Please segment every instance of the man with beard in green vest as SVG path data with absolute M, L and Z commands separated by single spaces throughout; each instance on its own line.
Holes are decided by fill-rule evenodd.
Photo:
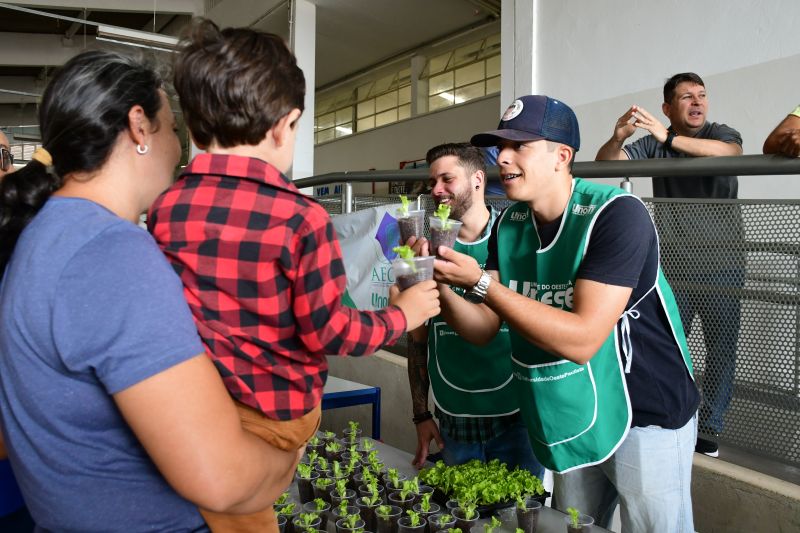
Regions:
M 435 440 L 447 465 L 459 465 L 475 458 L 486 462 L 497 458 L 511 469 L 520 466 L 542 479 L 544 469 L 534 456 L 512 387 L 511 346 L 506 325 L 486 346 L 474 346 L 457 335 L 440 315 L 424 326 L 410 332 L 408 371 L 418 443 L 413 464 L 421 468 L 428 455 L 430 441 Z M 432 198 L 436 204 L 450 206 L 450 219 L 462 222 L 454 249 L 472 257 L 481 265 L 485 264 L 490 230 L 499 213 L 494 207 L 485 204 L 486 174 L 483 151 L 467 143 L 449 143 L 433 147 L 426 154 Z M 460 299 L 465 291 L 456 287 L 439 286 L 439 291 L 442 299 Z M 432 390 L 438 424 L 428 409 L 429 386 Z M 428 241 L 423 238 L 418 241 L 410 241 L 417 250 L 428 252 Z
M 442 299 L 442 315 L 466 341 L 482 344 L 493 338 L 503 321 L 509 325 L 515 390 L 536 457 L 555 473 L 554 504 L 560 511 L 572 506 L 595 517 L 599 525 L 607 527 L 617 502 L 621 503 L 622 530 L 641 532 L 694 532 L 690 485 L 699 395 L 692 376 L 691 362 L 674 296 L 660 269 L 657 232 L 645 206 L 638 198 L 615 187 L 588 182 L 572 176 L 571 165 L 581 142 L 576 114 L 563 102 L 536 94 L 516 99 L 504 114 L 497 130 L 475 135 L 470 141 L 477 146 L 499 146 L 498 164 L 507 197 L 517 202 L 504 211 L 492 228 L 485 270 L 471 257 L 441 246 L 436 264 L 436 280 L 466 289 L 464 300 Z

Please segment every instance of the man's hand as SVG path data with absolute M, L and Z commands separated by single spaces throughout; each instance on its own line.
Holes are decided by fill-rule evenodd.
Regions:
M 419 469 L 422 468 L 429 454 L 430 441 L 435 440 L 440 449 L 444 449 L 444 443 L 441 437 L 438 426 L 434 420 L 430 419 L 416 425 L 417 441 L 417 445 L 415 457 L 412 461 L 412 465 Z
M 419 237 L 411 236 L 405 244 L 413 250 L 416 256 L 426 257 L 430 255 L 430 245 L 428 240 L 424 237 Z
M 667 128 L 657 119 L 642 107 L 634 105 L 629 111 L 631 114 L 633 119 L 632 126 L 643 129 L 651 133 L 656 140 L 660 143 L 665 143 L 668 133 Z
M 613 140 L 620 145 L 628 138 L 633 135 L 636 129 L 632 122 L 634 121 L 634 114 L 638 107 L 634 105 L 626 111 L 626 113 L 620 116 L 615 125 L 612 137 Z
M 459 253 L 452 249 L 442 246 L 437 251 L 442 259 L 436 259 L 434 262 L 434 279 L 439 282 L 469 290 L 479 281 L 482 271 L 481 267 L 474 258 L 468 255 Z
M 425 280 L 401 292 L 399 288 L 395 285 L 390 287 L 389 296 L 389 303 L 398 306 L 405 316 L 407 324 L 407 331 L 413 330 L 424 324 L 427 320 L 436 316 L 440 313 L 439 294 L 436 283 L 432 280 Z

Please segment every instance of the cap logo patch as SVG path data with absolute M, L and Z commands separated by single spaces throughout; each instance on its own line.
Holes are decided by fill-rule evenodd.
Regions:
M 512 120 L 518 116 L 522 112 L 523 108 L 523 103 L 521 100 L 517 99 L 510 105 L 503 115 L 502 121 L 508 121 Z

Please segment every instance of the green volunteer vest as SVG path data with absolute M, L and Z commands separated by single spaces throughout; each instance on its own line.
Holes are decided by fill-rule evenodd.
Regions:
M 608 458 L 624 440 L 631 422 L 632 412 L 624 375 L 634 353 L 630 341 L 630 321 L 638 318 L 637 302 L 627 309 L 599 350 L 586 365 L 579 365 L 551 354 L 526 341 L 522 336 L 511 331 L 514 386 L 536 457 L 548 468 L 560 473 L 601 462 Z M 558 234 L 548 248 L 542 249 L 531 211 L 526 203 L 517 203 L 508 208 L 502 217 L 498 230 L 498 257 L 501 282 L 516 292 L 565 311 L 571 311 L 574 285 L 596 218 L 609 203 L 625 193 L 618 188 L 590 183 L 577 178 L 573 180 L 571 198 L 564 212 Z M 691 375 L 691 362 L 674 297 L 659 268 L 657 282 L 644 297 L 658 297 L 672 326 L 672 333 Z
M 510 356 L 511 346 L 507 325 L 503 324 L 497 335 L 488 345 L 476 346 L 462 339 L 444 320 L 440 315 L 431 320 L 428 330 L 428 369 L 434 401 L 438 408 L 450 415 L 462 417 L 483 417 L 508 415 L 520 411 L 513 388 L 512 367 Z M 455 242 L 454 250 L 472 256 L 484 268 L 488 251 L 488 230 L 482 238 L 472 243 Z M 459 295 L 463 295 L 463 289 L 453 288 Z M 493 216 L 489 223 L 490 228 L 494 220 Z

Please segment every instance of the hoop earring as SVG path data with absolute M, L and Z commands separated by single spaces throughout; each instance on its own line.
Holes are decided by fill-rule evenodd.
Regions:
M 476 185 L 475 188 L 475 190 L 479 190 L 480 186 L 478 185 Z
M 145 144 L 141 145 L 137 144 L 136 150 L 138 154 L 143 155 L 147 154 L 149 150 L 149 146 Z

